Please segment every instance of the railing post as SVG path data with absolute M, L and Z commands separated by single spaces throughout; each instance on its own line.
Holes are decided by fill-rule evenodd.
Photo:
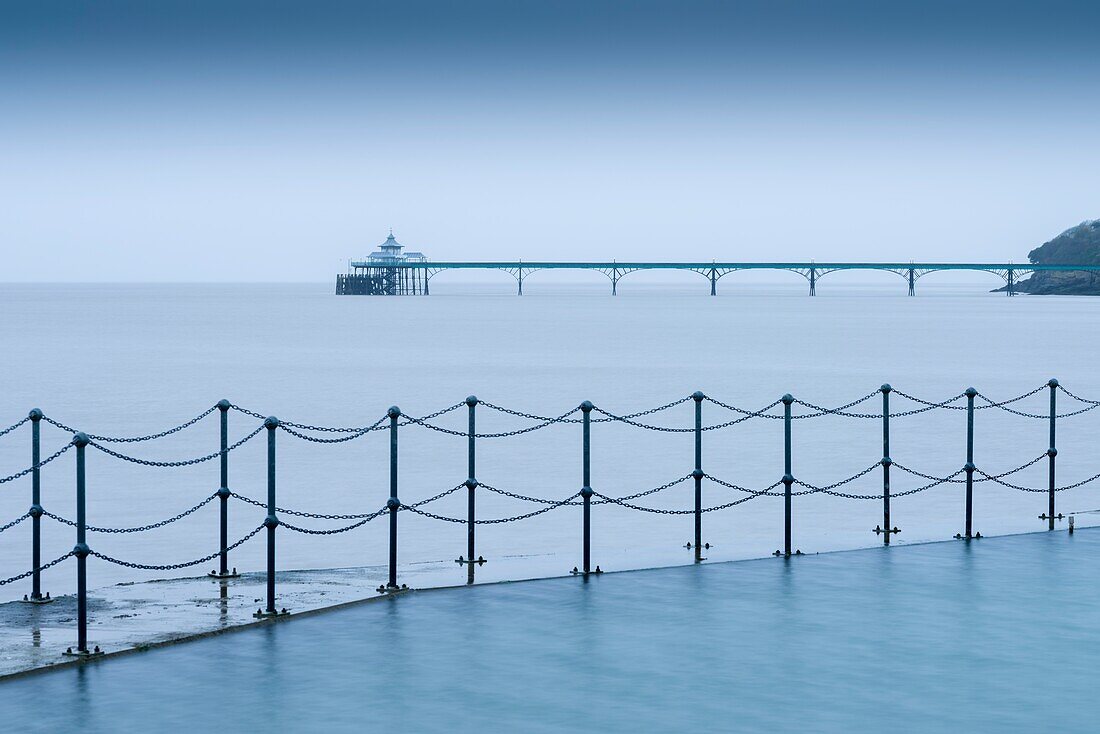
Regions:
M 1048 520 L 1048 530 L 1054 530 L 1055 519 L 1062 519 L 1062 515 L 1055 515 L 1056 459 L 1057 454 L 1056 443 L 1056 395 L 1059 384 L 1057 379 L 1048 380 L 1049 394 L 1049 447 L 1047 451 L 1048 461 L 1048 512 L 1039 518 Z
M 594 492 L 591 487 L 590 458 L 590 414 L 594 406 L 590 401 L 583 401 L 580 406 L 582 413 L 582 475 L 583 485 L 580 491 L 583 501 L 583 560 L 581 573 L 588 575 L 591 571 L 590 532 L 590 516 L 591 498 Z M 596 573 L 601 573 L 600 567 L 596 566 Z M 575 567 L 572 572 L 578 573 Z
M 967 398 L 967 455 L 964 470 L 966 474 L 965 484 L 966 488 L 965 501 L 965 532 L 961 535 L 956 533 L 956 538 L 968 540 L 975 537 L 980 538 L 980 533 L 974 534 L 972 530 L 973 490 L 973 475 L 976 468 L 974 462 L 974 400 L 978 391 L 971 387 L 964 392 Z
M 266 575 L 267 597 L 267 605 L 263 611 L 257 611 L 254 616 L 258 618 L 277 616 L 286 613 L 286 609 L 278 610 L 275 605 L 276 591 L 275 581 L 276 555 L 275 536 L 279 521 L 276 514 L 276 430 L 280 424 L 279 418 L 270 415 L 264 422 L 268 437 L 267 498 L 267 515 L 263 524 L 267 529 L 267 571 Z
M 386 413 L 390 419 L 390 495 L 386 504 L 389 511 L 389 560 L 388 579 L 385 590 L 393 590 L 399 588 L 397 582 L 397 559 L 398 541 L 397 537 L 398 523 L 398 512 L 401 506 L 398 496 L 398 420 L 401 415 L 400 409 L 396 406 L 391 406 Z
M 890 417 L 889 398 L 892 387 L 888 384 L 883 384 L 880 388 L 882 395 L 882 432 L 883 452 L 881 462 L 883 469 L 883 525 L 874 529 L 875 534 L 883 534 L 884 545 L 889 545 L 891 535 L 900 531 L 897 527 L 891 527 L 890 510 L 890 468 L 892 464 L 890 453 L 889 415 Z
M 52 601 L 48 592 L 44 597 L 41 590 L 40 568 L 41 564 L 41 518 L 43 514 L 43 509 L 41 505 L 41 481 L 39 464 L 41 460 L 40 445 L 40 422 L 44 413 L 39 409 L 35 408 L 28 412 L 32 427 L 31 458 L 32 473 L 32 501 L 29 511 L 32 521 L 32 590 L 29 596 L 24 595 L 24 601 L 35 603 L 47 603 Z
M 475 530 L 476 526 L 475 491 L 479 484 L 476 478 L 476 454 L 475 450 L 476 436 L 476 407 L 479 401 L 476 396 L 471 395 L 466 398 L 465 402 L 468 407 L 468 477 L 465 483 L 468 490 L 467 547 L 467 559 L 461 556 L 457 559 L 459 563 L 485 563 L 484 559 L 480 557 L 475 558 Z
M 220 502 L 220 551 L 219 570 L 210 572 L 210 576 L 217 578 L 229 578 L 238 576 L 235 568 L 230 572 L 228 565 L 228 500 L 231 495 L 228 485 L 228 412 L 231 407 L 229 400 L 223 399 L 216 404 L 220 412 L 220 486 L 217 492 Z
M 705 560 L 702 556 L 703 545 L 702 538 L 702 479 L 704 475 L 702 468 L 702 401 L 706 398 L 702 392 L 697 391 L 691 396 L 695 403 L 694 456 L 694 468 L 692 475 L 694 482 L 694 555 L 696 563 Z M 709 549 L 709 543 L 705 546 Z
M 74 435 L 72 442 L 76 449 L 76 543 L 73 549 L 73 554 L 77 559 L 77 627 L 78 639 L 75 653 L 70 647 L 65 654 L 79 656 L 89 656 L 102 654 L 97 645 L 93 651 L 87 649 L 87 585 L 86 562 L 90 549 L 86 542 L 86 486 L 85 449 L 90 441 L 87 435 L 81 432 Z
M 791 408 L 794 398 L 789 394 L 785 394 L 781 400 L 784 406 L 784 475 L 781 481 L 784 486 L 784 548 L 782 553 L 777 550 L 774 555 L 792 556 L 792 499 L 791 488 L 795 480 L 792 474 L 792 453 Z M 796 554 L 800 554 L 799 550 Z

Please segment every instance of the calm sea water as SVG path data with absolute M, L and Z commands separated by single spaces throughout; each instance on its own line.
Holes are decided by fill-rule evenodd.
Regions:
M 1100 550 L 1098 530 L 950 543 L 629 573 L 424 592 L 116 660 L 9 682 L 0 690 L 0 715 L 17 731 L 247 730 L 354 731 L 369 729 L 425 732 L 730 731 L 761 732 L 1094 731 L 1099 711 L 1091 671 L 1100 642 L 1094 612 L 1100 600 L 1094 569 Z
M 69 425 L 94 433 L 134 436 L 184 421 L 224 397 L 247 408 L 305 423 L 354 426 L 374 422 L 392 403 L 417 416 L 460 401 L 468 395 L 538 414 L 558 415 L 586 399 L 620 413 L 639 410 L 697 391 L 752 409 L 788 393 L 821 405 L 837 405 L 871 392 L 884 382 L 931 399 L 943 399 L 973 385 L 992 397 L 1014 396 L 1057 376 L 1071 390 L 1098 397 L 1100 298 L 1006 297 L 985 292 L 993 283 L 920 282 L 918 298 L 906 298 L 900 281 L 824 280 L 812 300 L 801 282 L 773 284 L 722 282 L 720 297 L 710 299 L 700 280 L 659 284 L 640 278 L 611 299 L 604 283 L 566 284 L 535 276 L 518 299 L 504 282 L 478 286 L 437 281 L 429 298 L 337 298 L 329 285 L 0 285 L 0 423 L 14 422 L 34 406 Z M 379 434 L 330 448 L 279 436 L 279 505 L 332 514 L 379 509 L 388 495 L 387 443 Z M 116 527 L 154 522 L 193 505 L 218 487 L 217 461 L 179 470 L 132 466 L 89 451 L 89 523 Z M 479 444 L 478 479 L 521 494 L 560 499 L 581 487 L 580 427 L 569 425 Z M 593 487 L 609 495 L 627 495 L 687 474 L 693 466 L 692 437 L 599 423 L 593 429 Z M 594 510 L 593 562 L 614 570 L 690 562 L 691 517 L 642 514 L 602 505 Z M 528 576 L 561 574 L 580 562 L 579 510 L 567 507 L 519 524 L 480 527 L 478 551 L 488 558 L 523 556 L 507 573 Z M 878 421 L 823 418 L 795 424 L 795 476 L 825 485 L 869 466 L 882 455 Z M 760 420 L 705 435 L 704 467 L 709 473 L 749 487 L 766 487 L 782 475 L 782 422 Z M 816 495 L 795 500 L 795 546 L 807 552 L 874 546 L 881 505 Z M 165 564 L 203 556 L 218 547 L 215 504 L 180 522 L 141 536 L 91 536 L 93 549 L 128 560 Z M 412 503 L 466 479 L 465 440 L 411 427 L 401 430 L 401 498 Z M 704 518 L 711 561 L 768 555 L 782 543 L 782 501 L 764 497 Z M 897 461 L 932 474 L 949 474 L 964 462 L 965 415 L 945 411 L 894 421 L 892 455 Z M 346 535 L 320 538 L 279 533 L 279 567 L 304 568 L 376 564 L 385 560 L 385 529 L 380 522 Z M 1047 424 L 986 409 L 977 418 L 977 464 L 992 471 L 1019 465 L 1047 448 Z M 894 502 L 900 542 L 947 538 L 962 528 L 962 489 L 953 484 Z M 1040 529 L 1046 497 L 979 485 L 974 528 L 988 535 Z M 448 560 L 465 551 L 465 528 L 402 514 L 401 562 Z M 1097 411 L 1059 423 L 1059 483 L 1097 472 Z M 162 442 L 119 447 L 139 457 L 179 460 L 218 449 L 217 419 L 213 417 Z M 266 492 L 263 437 L 231 454 L 230 487 L 256 499 Z M 54 513 L 74 516 L 72 455 L 43 469 L 43 504 Z M 29 569 L 29 523 L 0 535 L 0 578 Z M 0 440 L 0 474 L 29 465 L 28 426 Z M 0 485 L 0 522 L 16 517 L 30 505 L 30 479 Z M 44 555 L 48 560 L 72 548 L 73 530 L 44 519 Z M 487 519 L 529 511 L 530 505 L 482 492 L 478 512 Z M 1060 511 L 1100 508 L 1100 485 L 1061 494 Z M 92 587 L 147 576 L 91 559 Z M 263 520 L 261 509 L 232 504 L 231 535 L 238 538 Z M 692 488 L 688 482 L 643 501 L 654 507 L 689 508 Z M 261 569 L 264 549 L 258 539 L 233 554 L 234 566 Z M 693 408 L 688 403 L 649 418 L 664 425 L 691 426 Z M 526 423 L 480 408 L 480 430 L 521 428 Z M 45 588 L 56 595 L 73 590 L 72 569 L 48 572 Z M 466 500 L 461 491 L 437 503 L 435 512 L 462 517 Z M 58 429 L 43 428 L 43 451 L 47 454 L 70 439 Z M 721 504 L 739 495 L 707 483 L 704 504 Z M 1044 463 L 1015 476 L 1024 485 L 1044 487 Z M 881 486 L 876 472 L 845 489 L 870 494 Z M 249 432 L 255 420 L 232 413 L 231 436 Z M 438 419 L 442 425 L 464 430 L 464 409 Z M 920 480 L 895 472 L 895 492 L 918 486 Z M 1045 394 L 1013 406 L 1044 413 Z M 0 601 L 20 596 L 28 590 L 19 584 L 0 589 Z M 707 403 L 705 423 L 733 417 Z M 490 562 L 478 580 L 500 578 Z

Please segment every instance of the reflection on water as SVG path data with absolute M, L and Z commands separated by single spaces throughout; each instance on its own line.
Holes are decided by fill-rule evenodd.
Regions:
M 1061 731 L 1090 731 L 1100 711 L 1089 674 L 1100 640 L 1095 614 L 1100 598 L 1093 571 L 1100 554 L 1100 531 L 1079 531 L 904 547 L 403 594 L 325 614 L 0 684 L 0 714 L 18 730 L 140 730 L 196 727 L 245 730 L 273 724 L 285 730 L 524 731 L 865 731 L 885 725 L 893 732 L 1040 730 L 1056 719 Z M 27 701 L 50 701 L 47 714 Z

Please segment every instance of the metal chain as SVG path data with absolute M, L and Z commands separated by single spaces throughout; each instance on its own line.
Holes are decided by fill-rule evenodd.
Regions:
M 151 524 L 127 528 L 110 528 L 87 525 L 85 530 L 107 534 L 118 534 L 137 533 L 160 528 L 184 518 L 192 514 L 209 503 L 218 496 L 215 492 L 196 505 L 170 518 Z M 65 525 L 76 527 L 77 523 L 43 509 L 43 515 Z
M 29 511 L 10 522 L 0 527 L 0 533 L 1 533 L 17 525 L 26 519 L 32 516 Z
M 479 482 L 477 486 L 501 495 L 528 502 L 538 504 L 556 504 L 558 501 L 533 497 L 522 495 L 504 490 Z M 572 502 L 571 504 L 579 505 L 581 502 Z
M 0 430 L 0 437 L 1 437 L 15 430 L 30 420 L 29 416 L 22 419 L 9 427 L 2 430 Z
M 994 476 L 986 474 L 982 470 L 978 469 L 976 471 L 984 476 L 986 480 L 1015 490 L 1034 493 L 1046 493 L 1051 491 L 1049 487 L 1045 488 L 1030 488 L 1002 481 L 1000 477 L 1005 475 Z M 1060 487 L 1055 487 L 1052 491 L 1059 492 L 1074 489 L 1094 481 L 1100 477 L 1100 473 L 1097 474 L 1075 483 Z
M 880 495 L 861 495 L 835 492 L 834 490 L 866 475 L 882 465 L 882 461 L 878 461 L 858 473 L 847 478 L 829 485 L 822 487 L 815 486 L 797 479 L 793 483 L 807 488 L 813 491 L 832 495 L 849 499 L 877 499 Z
M 402 505 L 402 507 L 415 508 L 429 504 L 449 495 L 466 486 L 464 482 L 450 489 L 444 491 L 434 496 L 410 505 Z
M 477 487 L 486 489 L 497 494 L 532 503 L 554 505 L 563 504 L 559 501 L 526 496 L 499 489 L 480 482 Z M 657 493 L 677 485 L 692 477 L 692 474 L 687 474 L 657 487 L 619 498 L 619 500 L 630 500 Z M 564 503 L 576 506 L 582 505 L 584 502 L 574 501 Z M 611 500 L 601 500 L 591 504 L 605 504 Z
M 1065 387 L 1059 384 L 1058 388 L 1069 397 L 1082 403 L 1093 405 L 1095 406 L 1100 405 L 1100 401 L 1090 400 L 1079 396 L 1066 389 Z
M 826 415 L 839 415 L 845 417 L 868 419 L 874 419 L 881 418 L 881 413 L 856 413 L 848 412 L 848 409 L 867 401 L 881 393 L 879 389 L 837 408 L 825 408 L 795 398 L 794 402 L 817 412 L 806 414 L 792 415 L 792 419 L 803 419 L 814 418 Z
M 909 394 L 895 388 L 891 391 L 899 396 L 925 406 L 926 408 L 913 411 L 907 411 L 900 413 L 892 413 L 891 417 L 898 417 L 915 414 L 921 412 L 932 409 L 943 408 L 955 410 L 966 410 L 965 406 L 955 406 L 950 404 L 961 398 L 965 397 L 965 393 L 960 393 L 943 401 L 937 402 L 928 401 Z
M 378 513 L 346 514 L 330 514 L 314 513 L 298 511 L 280 507 L 276 507 L 276 512 L 282 514 L 293 516 L 304 517 L 313 519 L 332 520 L 356 520 L 375 516 Z M 242 495 L 232 491 L 230 496 L 240 500 L 251 505 L 266 509 L 266 503 L 261 502 Z
M 975 481 L 995 481 L 1019 472 L 1037 463 L 1048 456 L 1045 452 L 1028 462 L 1020 466 L 1004 472 L 994 475 L 989 475 L 980 469 L 976 468 L 975 470 L 987 478 Z
M 557 423 L 576 422 L 566 420 L 566 417 L 580 409 L 575 408 L 555 418 L 540 418 L 541 423 L 512 431 L 493 433 L 475 433 L 473 438 L 483 438 L 487 439 L 509 437 L 529 433 Z M 470 436 L 468 432 L 444 428 L 430 423 L 423 419 L 408 417 L 404 424 L 414 423 L 435 431 L 451 435 L 466 437 Z M 526 417 L 534 417 L 497 407 L 487 403 L 479 404 L 510 414 Z
M 38 572 L 40 572 L 55 566 L 75 554 L 71 551 L 54 560 L 36 568 L 6 579 L 0 579 L 0 586 L 6 585 L 29 577 Z
M 22 477 L 32 472 L 37 468 L 39 469 L 59 457 L 74 446 L 70 441 L 53 454 L 38 463 L 9 476 L 0 478 L 0 484 L 6 483 Z
M 173 468 L 194 465 L 219 457 L 234 450 L 253 438 L 266 428 L 263 424 L 256 429 L 225 449 L 192 459 L 166 462 L 149 460 L 130 456 L 116 452 L 92 441 L 89 445 L 113 457 L 144 466 L 159 467 L 169 467 Z
M 891 498 L 896 498 L 914 494 L 927 490 L 945 483 L 951 481 L 951 477 L 956 476 L 964 471 L 961 468 L 958 472 L 945 478 L 937 479 L 925 485 L 912 489 L 900 492 L 891 492 Z
M 710 397 L 705 397 L 704 399 L 727 410 L 741 414 L 746 417 L 759 417 L 782 420 L 784 416 L 769 415 L 765 415 L 765 412 L 778 405 L 783 401 L 776 400 L 764 407 L 756 411 L 750 411 L 731 405 Z
M 650 508 L 630 503 L 620 498 L 612 498 L 594 491 L 594 496 L 599 497 L 606 503 L 613 503 L 630 509 L 654 514 L 673 515 L 678 515 L 695 514 L 695 509 L 677 510 L 657 508 Z M 729 508 L 757 498 L 759 495 L 754 494 L 720 505 L 701 509 L 700 513 L 707 513 Z
M 483 520 L 474 520 L 475 524 L 482 524 L 486 525 L 507 523 L 527 519 L 550 511 L 571 503 L 570 501 L 579 496 L 581 492 L 577 492 L 562 500 L 532 512 L 511 517 Z M 428 512 L 411 505 L 402 505 L 401 509 L 406 509 L 431 519 L 454 523 L 468 523 L 466 519 L 448 517 Z
M 309 529 L 300 527 L 284 522 L 280 521 L 280 526 L 292 531 L 304 534 L 317 535 L 331 535 L 346 532 L 362 526 L 379 516 L 388 512 L 383 508 L 352 524 L 339 528 L 323 530 Z
M 230 408 L 249 416 L 261 420 L 266 420 L 267 416 L 232 403 L 230 403 Z M 324 429 L 318 428 L 315 430 L 326 430 Z M 338 429 L 327 429 L 330 430 L 340 430 Z
M 988 405 L 978 406 L 978 408 L 985 408 L 996 407 L 1006 412 L 1022 417 L 1034 419 L 1046 420 L 1050 420 L 1050 414 L 1041 414 L 1025 412 L 1006 407 L 1004 403 L 995 403 L 985 396 L 979 393 L 978 397 L 987 402 Z M 1100 406 L 1094 404 L 1077 410 L 1066 413 L 1056 413 L 1055 418 L 1067 418 L 1082 414 L 1092 410 Z
M 659 426 L 640 422 L 633 420 L 628 416 L 619 416 L 606 411 L 594 405 L 593 410 L 606 416 L 612 421 L 621 422 L 636 427 L 648 430 L 673 433 L 688 433 L 696 431 L 694 427 L 677 427 Z M 710 431 L 723 429 L 732 426 L 759 416 L 762 412 L 746 414 L 739 418 L 719 424 L 710 425 L 701 427 L 700 431 Z M 772 406 L 762 409 L 767 410 Z
M 125 561 L 108 556 L 93 550 L 89 551 L 89 554 L 115 565 L 144 570 L 177 570 L 205 563 L 217 557 L 223 552 L 220 548 L 219 550 L 195 560 L 173 564 L 144 564 Z M 236 548 L 259 533 L 265 526 L 261 524 L 256 528 L 236 542 L 226 547 L 225 551 L 227 552 Z
M 304 424 L 291 421 L 280 421 L 280 426 L 315 432 L 346 433 L 361 435 L 376 430 L 381 430 L 385 427 L 380 425 L 385 421 L 385 416 L 373 425 L 365 427 L 335 427 Z M 453 411 L 463 406 L 466 402 L 460 402 L 417 419 L 405 415 L 410 421 L 424 421 L 433 419 Z M 262 420 L 267 418 L 259 413 L 244 408 L 232 403 L 230 407 L 242 413 Z M 293 434 L 300 438 L 322 442 L 326 442 L 319 439 L 311 439 L 297 434 Z M 332 440 L 327 442 L 333 443 L 338 441 Z
M 215 404 L 187 422 L 166 430 L 145 436 L 131 437 L 116 437 L 88 434 L 90 439 L 107 443 L 136 443 L 159 439 L 179 432 L 194 425 L 219 408 Z M 43 415 L 41 419 L 58 428 L 71 433 L 77 433 L 77 430 Z
M 508 409 L 484 401 L 480 403 L 491 409 L 517 417 L 543 422 L 556 422 L 579 423 L 583 422 L 583 418 L 576 418 L 570 419 L 565 417 L 580 409 L 576 408 L 557 418 L 552 418 Z M 691 396 L 685 396 L 656 407 L 624 415 L 622 418 L 631 419 L 642 417 L 666 410 L 670 408 L 692 399 Z M 609 417 L 593 419 L 589 422 L 596 423 L 609 422 L 615 419 Z
M 735 490 L 739 492 L 744 492 L 758 497 L 766 495 L 774 497 L 783 496 L 773 490 L 784 482 L 777 482 L 761 490 L 751 490 L 746 486 L 742 486 L 727 481 L 711 474 L 703 474 L 703 478 L 726 487 L 731 490 Z
M 950 474 L 945 477 L 938 477 L 914 470 L 894 461 L 891 466 L 909 474 L 922 478 L 940 482 L 959 483 L 965 483 L 966 480 L 952 479 L 965 471 L 961 468 Z
M 691 473 L 673 480 L 657 487 L 630 495 L 612 499 L 604 498 L 598 501 L 592 504 L 603 504 L 608 502 L 625 501 L 636 499 L 663 491 L 679 484 L 692 477 Z
M 358 438 L 372 431 L 379 430 L 382 423 L 388 419 L 384 416 L 370 426 L 359 429 L 347 435 L 335 438 L 323 438 L 310 436 L 287 427 L 289 425 L 298 425 L 294 424 L 280 423 L 280 427 L 287 433 L 300 439 L 316 443 L 332 444 L 350 441 Z M 330 432 L 343 432 L 342 429 L 324 429 L 311 426 L 307 429 L 320 431 L 327 430 Z

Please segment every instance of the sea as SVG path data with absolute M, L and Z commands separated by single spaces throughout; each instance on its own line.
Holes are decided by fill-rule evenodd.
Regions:
M 936 273 L 919 281 L 913 298 L 901 280 L 885 274 L 830 274 L 811 299 L 801 278 L 768 282 L 726 276 L 714 298 L 703 280 L 630 275 L 612 298 L 608 282 L 535 273 L 519 298 L 512 279 L 473 281 L 434 279 L 429 297 L 336 297 L 331 284 L 7 284 L 0 286 L 0 424 L 13 425 L 35 407 L 68 428 L 102 436 L 137 437 L 182 424 L 224 398 L 254 413 L 312 426 L 353 427 L 373 425 L 395 404 L 405 415 L 426 416 L 475 395 L 483 401 L 534 416 L 559 416 L 587 401 L 615 415 L 636 413 L 698 392 L 752 412 L 785 395 L 827 408 L 872 396 L 851 409 L 869 418 L 822 416 L 792 422 L 793 475 L 812 486 L 830 485 L 874 465 L 882 457 L 881 384 L 938 403 L 973 387 L 996 402 L 1029 392 L 1055 377 L 1075 395 L 1100 399 L 1100 298 L 991 294 L 996 282 Z M 307 513 L 352 514 L 380 510 L 389 495 L 389 437 L 378 430 L 352 441 L 321 445 L 280 432 L 277 437 L 277 504 Z M 170 469 L 125 461 L 88 447 L 88 523 L 116 529 L 155 523 L 199 503 L 220 487 L 218 459 Z M 507 492 L 547 500 L 567 498 L 582 487 L 582 428 L 565 421 L 519 435 L 477 440 L 477 480 Z M 694 469 L 694 435 L 601 421 L 591 427 L 591 486 L 605 496 L 629 496 L 683 478 Z M 488 559 L 479 582 L 562 575 L 581 562 L 581 511 L 568 504 L 523 521 L 478 526 L 477 553 Z M 694 518 L 601 504 L 592 510 L 592 564 L 614 571 L 691 564 Z M 882 469 L 876 468 L 836 491 L 871 496 L 854 500 L 818 493 L 793 498 L 793 547 L 806 554 L 880 546 Z M 757 491 L 774 484 L 784 473 L 783 421 L 759 418 L 703 434 L 702 467 L 708 475 Z M 411 504 L 455 487 L 467 479 L 467 438 L 409 423 L 399 428 L 399 497 Z M 115 558 L 145 564 L 178 564 L 218 550 L 217 501 L 182 519 L 145 534 L 90 534 L 92 549 Z M 937 478 L 958 471 L 966 460 L 966 411 L 943 409 L 891 420 L 891 457 L 896 463 Z M 783 500 L 765 496 L 703 516 L 707 563 L 769 556 L 783 544 Z M 278 532 L 279 569 L 332 568 L 386 563 L 385 520 L 332 536 Z M 992 408 L 975 411 L 975 465 L 992 475 L 1018 467 L 1048 450 L 1049 422 Z M 894 545 L 946 539 L 963 530 L 963 486 L 946 484 L 893 500 Z M 988 537 L 1045 529 L 1046 495 L 982 483 L 975 488 L 974 530 Z M 402 566 L 454 559 L 466 550 L 466 526 L 402 512 L 399 560 Z M 1099 472 L 1098 410 L 1058 420 L 1057 484 L 1071 484 Z M 135 459 L 176 462 L 209 455 L 220 448 L 217 413 L 156 442 L 101 444 Z M 267 445 L 262 433 L 229 454 L 229 489 L 261 502 L 267 490 Z M 42 468 L 42 506 L 67 520 L 75 516 L 75 451 Z M 0 533 L 0 579 L 30 569 L 30 522 Z M 1100 481 L 1058 494 L 1058 509 L 1085 527 L 1099 519 Z M 0 477 L 30 465 L 29 423 L 0 438 Z M 478 518 L 508 518 L 544 506 L 479 489 Z M 19 517 L 31 504 L 29 476 L 0 484 L 0 524 Z M 685 510 L 694 506 L 690 479 L 633 502 L 652 509 Z M 103 563 L 89 560 L 90 587 L 166 576 Z M 71 527 L 43 518 L 43 561 L 68 553 L 76 539 Z M 535 425 L 533 420 L 478 406 L 478 432 L 503 433 Z M 689 400 L 637 420 L 654 427 L 684 429 L 695 425 Z M 233 501 L 229 519 L 231 542 L 263 522 L 264 509 Z M 233 551 L 230 564 L 244 571 L 264 568 L 262 536 Z M 423 508 L 441 516 L 465 518 L 467 496 L 464 487 Z M 64 564 L 44 574 L 44 587 L 56 595 L 73 592 L 76 575 Z M 703 506 L 726 504 L 746 495 L 705 478 Z M 1005 479 L 1021 486 L 1046 488 L 1046 459 Z M 46 457 L 71 440 L 71 432 L 43 423 L 42 452 Z M 230 411 L 230 441 L 246 436 L 261 422 L 245 412 Z M 1042 416 L 1050 409 L 1047 389 L 1006 407 Z M 431 421 L 438 427 L 464 433 L 468 410 L 464 405 Z M 741 414 L 704 401 L 703 425 L 723 424 Z M 891 491 L 900 493 L 928 482 L 894 468 Z M 26 581 L 0 587 L 0 602 L 22 597 Z M 295 517 L 297 525 L 323 530 L 348 523 Z M 1060 412 L 1089 407 L 1059 392 Z M 922 407 L 895 394 L 890 407 L 896 412 Z M 206 573 L 206 565 L 176 574 Z

